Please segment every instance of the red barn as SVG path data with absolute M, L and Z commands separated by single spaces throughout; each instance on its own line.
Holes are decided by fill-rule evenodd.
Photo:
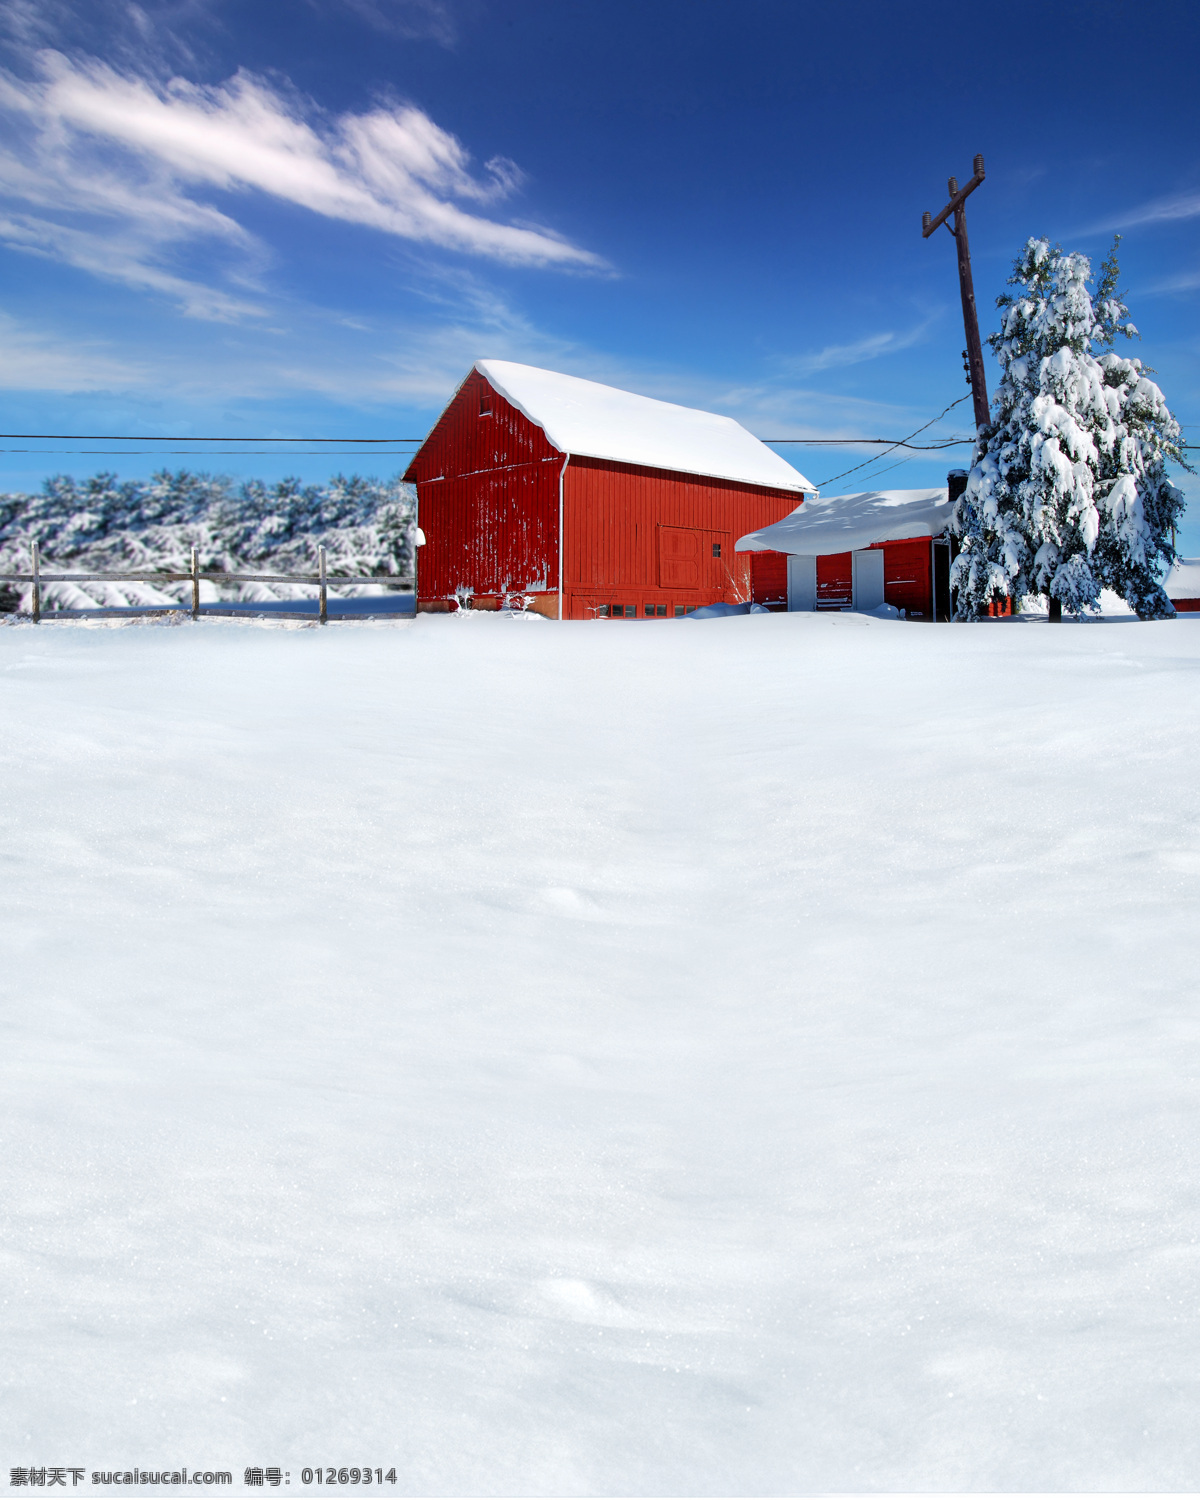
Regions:
M 734 553 L 737 538 L 789 515 L 813 488 L 805 478 L 733 420 L 530 366 L 491 360 L 477 362 L 412 461 L 404 477 L 418 487 L 418 523 L 425 540 L 417 555 L 417 610 L 447 610 L 459 599 L 477 608 L 500 608 L 507 599 L 563 619 L 674 617 L 712 602 L 749 602 L 753 597 L 786 605 L 786 576 L 777 563 Z

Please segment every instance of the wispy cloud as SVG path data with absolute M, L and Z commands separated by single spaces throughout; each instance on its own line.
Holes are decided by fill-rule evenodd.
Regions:
M 1163 293 L 1167 294 L 1192 291 L 1200 288 L 1200 271 L 1185 272 L 1150 284 L 1140 289 L 1144 294 Z
M 921 342 L 933 320 L 927 320 L 916 327 L 905 332 L 885 331 L 845 344 L 831 345 L 813 354 L 789 357 L 782 362 L 786 369 L 797 374 L 815 373 L 829 369 L 850 366 L 872 360 L 904 350 Z
M 1096 233 L 1131 228 L 1149 224 L 1174 222 L 1200 217 L 1200 191 L 1193 190 L 1169 196 L 1158 198 L 1114 216 L 1091 227 L 1088 232 Z
M 229 196 L 219 209 L 203 195 L 261 193 L 330 219 L 361 225 L 402 239 L 511 264 L 572 269 L 599 269 L 602 260 L 542 227 L 506 222 L 478 211 L 510 197 L 523 180 L 516 163 L 495 156 L 478 171 L 460 142 L 413 105 L 393 105 L 327 119 L 302 101 L 243 71 L 218 87 L 202 87 L 177 77 L 163 86 L 96 61 L 76 62 L 55 51 L 42 51 L 34 80 L 0 73 L 0 110 L 9 118 L 8 143 L 0 153 L 0 191 L 16 206 L 0 231 L 16 247 L 40 252 L 114 279 L 176 295 L 193 315 L 239 317 L 253 306 L 244 297 L 210 291 L 170 262 L 201 236 L 240 253 L 243 282 L 264 252 L 234 217 Z
M 442 0 L 340 0 L 343 6 L 378 31 L 405 39 L 429 39 L 449 48 L 456 42 L 458 29 L 451 7 Z
M 0 313 L 0 388 L 21 391 L 48 391 L 64 393 L 104 390 L 123 390 L 146 383 L 147 371 L 122 359 L 115 358 L 96 342 L 67 340 L 50 332 L 32 328 L 5 314 Z

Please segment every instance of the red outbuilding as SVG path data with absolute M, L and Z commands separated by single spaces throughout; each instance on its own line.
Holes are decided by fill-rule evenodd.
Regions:
M 474 366 L 416 455 L 404 477 L 417 486 L 419 532 L 417 610 L 447 610 L 460 602 L 493 610 L 509 602 L 561 619 L 674 617 L 711 603 L 765 602 L 786 608 L 786 562 L 734 552 L 737 539 L 791 514 L 814 487 L 785 461 L 729 417 L 666 403 L 582 379 L 509 362 L 485 360 Z
M 813 497 L 787 517 L 738 538 L 737 552 L 748 553 L 779 574 L 786 609 L 812 611 L 843 610 L 895 612 L 911 620 L 950 619 L 950 575 L 953 547 L 948 528 L 955 504 L 950 495 L 962 492 L 953 485 L 944 489 L 872 491 L 826 497 Z
M 1164 580 L 1164 588 L 1176 611 L 1182 613 L 1200 613 L 1200 558 L 1178 558 Z

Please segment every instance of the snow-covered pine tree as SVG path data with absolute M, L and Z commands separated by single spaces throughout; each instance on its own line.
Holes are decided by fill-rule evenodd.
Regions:
M 1180 448 L 1180 428 L 1141 362 L 1112 352 L 1115 336 L 1137 336 L 1117 288 L 1117 242 L 1105 263 L 1093 299 L 1089 259 L 1031 237 L 1018 257 L 1009 284 L 1017 289 L 998 298 L 1002 329 L 988 339 L 1003 371 L 988 425 L 980 429 L 972 468 L 953 523 L 962 545 L 952 573 L 958 619 L 978 618 L 997 597 L 1047 594 L 1053 615 L 1098 609 L 1101 587 L 1115 590 L 1145 620 L 1174 614 L 1159 580 L 1165 567 L 1174 561 L 1173 528 L 1184 507 L 1183 495 L 1165 478 L 1168 459 L 1187 469 Z
M 121 481 L 110 472 L 79 482 L 65 475 L 47 479 L 40 494 L 0 494 L 0 573 L 28 570 L 30 541 L 38 540 L 44 562 L 63 565 L 72 572 L 187 571 L 192 546 L 197 549 L 202 571 L 309 573 L 315 568 L 318 545 L 325 545 L 331 574 L 377 577 L 381 585 L 408 582 L 413 576 L 414 491 L 398 477 L 387 481 L 337 475 L 323 485 L 303 485 L 295 478 L 268 485 L 252 479 L 236 487 L 222 475 L 165 470 L 146 480 Z M 93 604 L 153 604 L 186 597 L 187 584 L 48 584 L 43 590 L 43 607 L 48 610 Z M 307 596 L 312 590 L 292 584 L 223 585 L 225 595 L 246 601 Z M 0 588 L 0 613 L 28 606 L 29 592 Z M 359 595 L 372 586 L 348 585 L 338 594 Z

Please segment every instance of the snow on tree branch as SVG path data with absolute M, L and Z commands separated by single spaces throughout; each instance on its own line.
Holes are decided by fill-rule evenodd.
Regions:
M 318 546 L 325 545 L 331 574 L 380 577 L 380 583 L 410 583 L 413 575 L 414 490 L 404 482 L 337 476 L 319 487 L 288 478 L 270 486 L 253 479 L 235 488 L 227 478 L 184 470 L 161 472 L 149 480 L 121 481 L 105 473 L 82 482 L 63 476 L 47 480 L 40 495 L 0 494 L 0 572 L 27 572 L 30 541 L 37 539 L 45 562 L 83 571 L 187 570 L 192 546 L 197 548 L 202 571 L 306 572 L 315 569 Z M 48 584 L 43 592 L 45 608 L 167 604 L 182 599 L 188 584 Z M 284 584 L 228 585 L 223 591 L 235 600 L 249 602 L 310 595 L 312 589 Z M 341 590 L 345 595 L 369 592 L 371 585 Z M 0 607 L 19 607 L 15 595 Z

